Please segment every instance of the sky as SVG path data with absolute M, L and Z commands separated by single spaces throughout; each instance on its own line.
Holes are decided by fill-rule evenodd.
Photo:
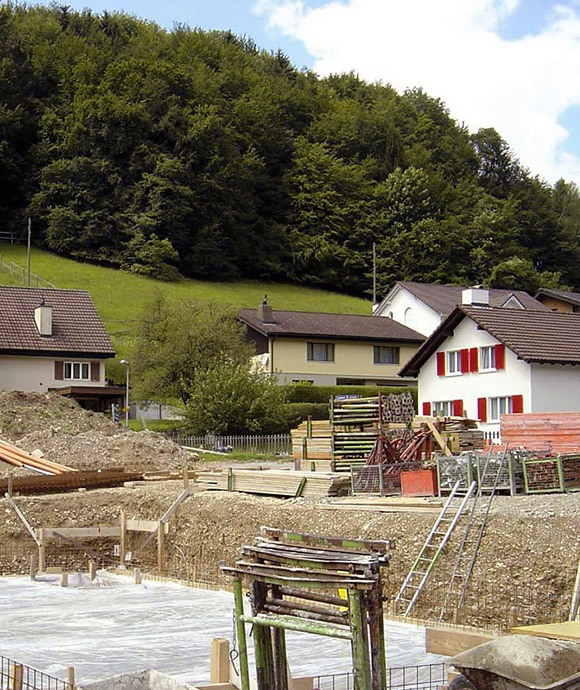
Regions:
M 530 172 L 552 184 L 561 178 L 580 184 L 580 0 L 162 0 L 65 0 L 74 9 L 119 11 L 150 20 L 170 30 L 175 22 L 205 29 L 227 30 L 252 38 L 258 47 L 273 51 L 281 49 L 297 68 L 310 68 L 319 75 L 353 71 L 366 81 L 392 85 L 400 94 L 407 88 L 420 87 L 446 105 L 454 119 L 474 133 L 481 127 L 494 127 L 511 147 L 513 153 Z

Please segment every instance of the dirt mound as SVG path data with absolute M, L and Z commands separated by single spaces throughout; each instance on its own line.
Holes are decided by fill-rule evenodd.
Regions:
M 191 465 L 194 457 L 166 438 L 153 432 L 134 432 L 111 422 L 105 415 L 85 410 L 74 401 L 54 393 L 44 394 L 38 393 L 8 392 L 0 394 L 0 436 L 30 453 L 34 453 L 53 461 L 75 468 L 85 470 L 105 469 L 115 467 L 141 471 L 178 469 Z M 8 474 L 11 466 L 0 462 L 0 474 Z

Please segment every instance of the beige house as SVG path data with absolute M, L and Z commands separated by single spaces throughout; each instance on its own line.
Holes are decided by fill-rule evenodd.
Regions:
M 247 339 L 255 345 L 258 359 L 268 372 L 276 376 L 280 384 L 305 381 L 318 385 L 415 385 L 414 379 L 405 379 L 398 376 L 398 371 L 417 350 L 425 338 L 417 332 L 388 318 L 379 319 L 369 316 L 274 310 L 265 301 L 256 309 L 242 309 L 239 314 L 240 321 L 246 325 Z
M 116 354 L 90 296 L 87 291 L 0 286 L 0 390 L 18 390 L 28 392 L 42 392 L 55 391 L 74 398 L 89 409 L 104 411 L 113 402 L 122 403 L 125 392 L 124 388 L 108 386 L 105 377 L 105 360 Z
M 580 293 L 545 288 L 541 288 L 536 292 L 535 299 L 541 302 L 546 307 L 553 311 L 557 311 L 565 313 L 580 313 Z

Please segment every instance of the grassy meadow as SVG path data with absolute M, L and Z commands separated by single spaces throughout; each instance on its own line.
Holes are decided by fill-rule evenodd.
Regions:
M 266 293 L 273 309 L 363 314 L 370 315 L 371 301 L 327 291 L 300 286 L 247 280 L 233 283 L 218 283 L 187 279 L 166 283 L 115 269 L 67 259 L 33 247 L 31 254 L 30 268 L 33 278 L 30 284 L 34 285 L 34 273 L 58 288 L 84 289 L 89 292 L 121 357 L 126 349 L 128 337 L 146 304 L 160 291 L 168 300 L 192 300 L 213 301 L 238 307 L 257 307 Z M 0 247 L 0 259 L 5 262 L 12 262 L 25 269 L 27 265 L 27 251 L 24 245 L 1 242 Z M 0 269 L 0 283 L 5 284 L 23 284 L 21 275 L 13 275 L 4 268 Z

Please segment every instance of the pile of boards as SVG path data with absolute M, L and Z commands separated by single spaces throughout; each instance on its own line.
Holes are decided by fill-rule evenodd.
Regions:
M 522 447 L 530 450 L 553 454 L 567 454 L 580 452 L 580 412 L 553 412 L 551 413 L 531 413 L 502 415 L 500 425 L 502 443 L 507 445 L 511 448 Z
M 288 470 L 260 470 L 229 468 L 225 470 L 198 473 L 197 482 L 207 489 L 230 491 L 237 491 L 246 493 L 288 497 L 319 497 L 343 495 L 349 492 L 350 485 L 350 477 L 344 474 L 325 472 L 304 472 Z

